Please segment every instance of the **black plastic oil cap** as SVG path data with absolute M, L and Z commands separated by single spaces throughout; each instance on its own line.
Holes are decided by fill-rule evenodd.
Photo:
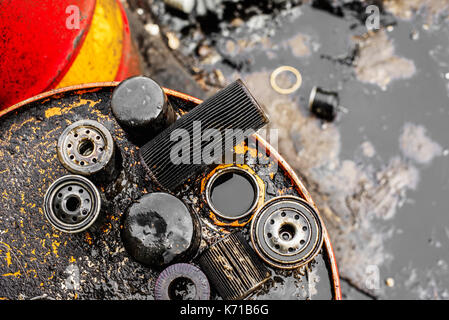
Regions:
M 337 116 L 337 111 L 340 103 L 338 93 L 324 90 L 324 89 L 318 87 L 314 87 L 311 92 L 309 99 L 309 107 L 311 112 L 317 117 L 321 119 L 326 121 L 331 122 L 335 120 Z
M 167 193 L 158 192 L 144 195 L 129 207 L 124 223 L 123 236 L 125 247 L 130 255 L 139 262 L 145 265 L 160 268 L 172 263 L 187 259 L 197 251 L 200 241 L 199 223 L 196 217 L 190 211 L 186 205 L 179 199 Z
M 170 125 L 176 120 L 176 116 L 161 86 L 153 80 L 147 77 L 141 76 L 136 76 L 122 81 L 115 89 L 113 93 L 111 105 L 113 114 L 124 130 L 139 139 L 150 140 L 152 136 L 158 133 Z

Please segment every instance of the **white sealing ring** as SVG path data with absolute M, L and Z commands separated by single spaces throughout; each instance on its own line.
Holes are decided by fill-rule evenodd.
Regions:
M 300 88 L 302 84 L 302 77 L 300 73 L 296 68 L 289 66 L 281 66 L 274 70 L 271 75 L 270 80 L 271 85 L 275 91 L 281 94 L 290 94 L 294 92 Z M 291 87 L 287 88 L 283 88 L 279 87 L 276 81 L 277 77 L 283 72 L 290 72 L 294 74 L 296 78 L 296 81 Z

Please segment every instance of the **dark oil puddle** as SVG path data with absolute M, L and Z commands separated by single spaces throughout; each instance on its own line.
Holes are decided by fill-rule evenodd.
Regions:
M 211 201 L 216 210 L 220 212 L 224 216 L 231 218 L 235 218 L 241 216 L 251 208 L 255 200 L 255 191 L 251 182 L 244 175 L 234 172 L 228 172 L 219 176 L 213 183 L 211 187 Z

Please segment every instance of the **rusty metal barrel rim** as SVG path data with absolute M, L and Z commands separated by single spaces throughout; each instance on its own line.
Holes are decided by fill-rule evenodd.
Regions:
M 318 253 L 321 248 L 323 241 L 323 229 L 321 220 L 313 207 L 303 200 L 297 197 L 291 196 L 281 196 L 272 199 L 265 204 L 256 214 L 251 225 L 251 240 L 255 250 L 260 257 L 267 263 L 274 267 L 282 269 L 293 269 L 306 264 L 312 260 Z
M 76 175 L 66 175 L 53 182 L 47 191 L 44 198 L 44 205 L 43 205 L 45 216 L 52 226 L 61 231 L 69 233 L 76 233 L 81 232 L 87 229 L 96 221 L 101 209 L 101 202 L 100 193 L 93 183 L 86 178 Z

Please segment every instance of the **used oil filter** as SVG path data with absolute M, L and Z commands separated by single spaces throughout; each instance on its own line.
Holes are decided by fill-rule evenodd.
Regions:
M 100 213 L 101 207 L 101 200 L 99 192 L 93 183 L 84 177 L 75 175 L 68 175 L 60 178 L 53 182 L 47 191 L 44 198 L 44 212 L 47 219 L 55 228 L 61 231 L 71 233 L 75 233 L 83 231 L 89 228 L 95 221 Z
M 224 300 L 234 300 L 243 299 L 259 287 L 270 278 L 270 273 L 262 263 L 247 242 L 241 233 L 232 233 L 209 247 L 199 258 L 199 264 L 217 291 Z
M 214 145 L 226 146 L 230 142 L 239 143 L 246 137 L 242 136 L 225 135 L 225 131 L 238 129 L 244 131 L 251 130 L 256 131 L 267 123 L 268 119 L 259 105 L 242 82 L 238 80 L 233 83 L 186 114 L 140 149 L 140 154 L 142 162 L 155 182 L 164 188 L 170 190 L 174 189 L 200 170 L 204 169 L 205 163 L 202 158 L 204 146 L 203 133 L 209 130 L 214 129 L 218 131 L 221 137 L 220 141 L 213 141 Z M 188 153 L 186 161 L 174 164 L 172 156 L 175 145 Z M 172 141 L 172 134 L 174 133 L 184 133 L 187 139 L 180 141 Z M 222 150 L 219 154 L 209 155 L 211 162 L 220 159 L 228 150 Z M 195 132 L 195 123 L 200 125 L 199 132 Z M 200 138 L 195 139 L 196 135 Z
M 131 134 L 134 137 L 145 142 L 149 141 L 152 137 L 173 123 L 176 119 L 176 115 L 165 94 L 161 86 L 153 80 L 147 77 L 141 76 L 137 76 L 122 81 L 115 89 L 112 96 L 111 107 L 113 114 L 124 130 Z
M 200 240 L 200 228 L 198 219 L 181 200 L 167 193 L 157 192 L 144 195 L 129 207 L 124 223 L 123 234 L 123 240 L 128 253 L 136 260 L 142 264 L 159 268 L 181 260 L 191 258 L 196 252 L 199 246 Z
M 272 199 L 265 204 L 256 214 L 251 225 L 251 239 L 256 252 L 263 260 L 272 266 L 283 269 L 291 269 L 296 268 L 309 262 L 314 258 L 321 248 L 323 240 L 323 226 L 320 218 L 314 208 L 305 201 L 300 198 L 292 196 L 280 196 Z
M 101 124 L 93 120 L 80 120 L 72 124 L 65 129 L 59 138 L 57 149 L 58 157 L 64 167 L 73 173 L 87 176 L 94 175 L 106 178 L 110 177 L 115 169 L 115 148 L 113 139 L 109 131 Z
M 155 285 L 155 300 L 209 300 L 210 296 L 210 286 L 206 275 L 198 268 L 190 264 L 183 263 L 179 263 L 170 266 L 163 271 L 161 273 L 157 279 Z

